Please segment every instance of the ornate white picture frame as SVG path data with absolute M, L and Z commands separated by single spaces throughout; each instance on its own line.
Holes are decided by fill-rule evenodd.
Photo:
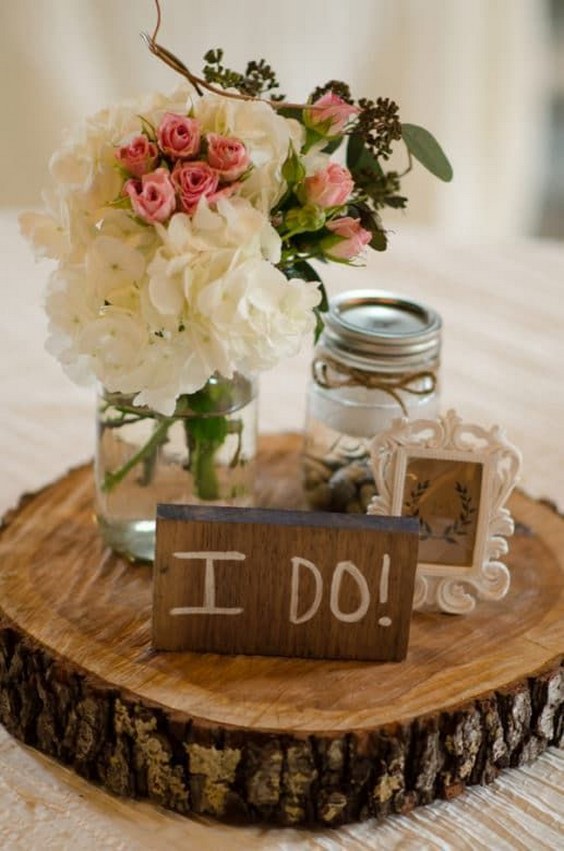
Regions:
M 375 437 L 371 445 L 371 462 L 378 492 L 366 512 L 373 515 L 409 515 L 418 517 L 421 525 L 420 546 L 413 609 L 438 610 L 460 614 L 473 611 L 477 599 L 496 600 L 506 595 L 510 584 L 509 569 L 498 559 L 509 551 L 506 537 L 513 533 L 514 523 L 505 504 L 515 485 L 521 462 L 521 455 L 497 426 L 489 430 L 462 421 L 454 410 L 434 420 L 395 420 L 391 428 Z

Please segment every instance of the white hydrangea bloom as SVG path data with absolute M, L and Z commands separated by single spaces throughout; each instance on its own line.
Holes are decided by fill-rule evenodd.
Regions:
M 305 334 L 312 333 L 315 323 L 313 309 L 319 302 L 321 296 L 315 286 L 297 279 L 290 281 L 270 263 L 256 257 L 247 259 L 232 268 L 224 275 L 203 288 L 198 297 L 197 308 L 201 315 L 210 317 L 210 327 L 218 337 L 229 343 L 230 357 L 238 370 L 253 372 L 270 368 L 283 358 L 296 354 Z
M 291 146 L 301 148 L 303 129 L 298 122 L 281 117 L 265 103 L 237 101 L 211 95 L 198 98 L 191 87 L 184 84 L 169 96 L 155 94 L 96 113 L 65 141 L 50 163 L 52 186 L 44 198 L 45 211 L 21 216 L 21 229 L 39 255 L 56 259 L 59 265 L 49 282 L 46 305 L 49 321 L 48 347 L 75 381 L 99 380 L 109 391 L 134 394 L 135 402 L 171 415 L 180 394 L 197 392 L 216 371 L 229 378 L 236 371 L 253 372 L 270 367 L 282 358 L 296 352 L 303 337 L 315 327 L 313 309 L 321 299 L 315 284 L 287 279 L 275 266 L 281 259 L 281 239 L 269 220 L 269 212 L 287 189 L 281 171 Z M 175 213 L 166 224 L 147 224 L 116 204 L 125 180 L 116 165 L 116 147 L 143 129 L 142 117 L 155 128 L 167 111 L 187 115 L 191 110 L 202 126 L 202 131 L 235 136 L 244 142 L 254 167 L 231 197 L 220 198 L 211 208 L 203 198 L 194 214 Z
M 152 319 L 174 317 L 179 330 L 177 335 L 170 321 L 167 325 L 171 337 L 189 335 L 191 351 L 190 369 L 184 371 L 190 377 L 190 391 L 183 382 L 181 392 L 193 392 L 193 375 L 201 374 L 207 378 L 216 370 L 228 377 L 236 370 L 254 372 L 271 367 L 283 357 L 296 353 L 305 334 L 310 333 L 315 325 L 313 310 L 321 296 L 315 285 L 298 280 L 288 281 L 268 258 L 279 257 L 279 238 L 268 222 L 244 199 L 222 200 L 214 212 L 202 203 L 193 219 L 181 213 L 173 217 L 167 229 L 161 228 L 163 243 L 149 267 L 148 297 L 154 312 Z

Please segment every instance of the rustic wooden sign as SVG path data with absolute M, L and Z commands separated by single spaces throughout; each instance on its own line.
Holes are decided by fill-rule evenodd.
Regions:
M 402 660 L 407 649 L 418 547 L 418 522 L 414 519 L 258 509 L 215 508 L 168 505 L 158 505 L 154 582 L 153 645 L 160 650 L 377 660 Z

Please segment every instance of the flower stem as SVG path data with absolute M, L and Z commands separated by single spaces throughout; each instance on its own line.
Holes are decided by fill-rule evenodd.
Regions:
M 227 415 L 241 406 L 240 394 L 246 389 L 246 385 L 239 386 L 220 378 L 215 378 L 194 394 L 184 394 L 178 398 L 174 415 L 166 417 L 143 408 L 138 409 L 127 403 L 109 401 L 100 411 L 107 416 L 101 428 L 119 429 L 121 425 L 127 426 L 146 419 L 153 420 L 153 431 L 148 440 L 117 469 L 105 472 L 101 488 L 107 494 L 121 483 L 134 468 L 140 468 L 137 484 L 147 486 L 152 484 L 158 459 L 158 449 L 168 441 L 170 428 L 177 422 L 182 424 L 185 435 L 187 458 L 183 466 L 191 476 L 194 494 L 199 500 L 212 502 L 219 500 L 222 494 L 222 485 L 218 472 L 217 454 L 230 434 L 236 435 L 236 448 L 228 467 L 235 468 L 240 463 L 243 425 L 242 419 L 230 420 Z M 114 413 L 107 417 L 110 407 Z
M 212 443 L 208 443 L 203 441 L 198 441 L 195 452 L 193 476 L 196 494 L 200 499 L 208 501 L 214 501 L 219 499 L 220 491 L 215 462 L 215 452 L 218 447 Z
M 201 500 L 212 501 L 220 498 L 220 486 L 217 474 L 215 459 L 216 452 L 223 444 L 230 430 L 227 418 L 223 416 L 202 416 L 197 418 L 192 418 L 185 421 L 186 438 L 190 454 L 190 460 L 189 464 L 193 477 L 196 494 Z
M 102 486 L 102 490 L 107 493 L 113 490 L 127 475 L 135 466 L 149 458 L 153 454 L 155 453 L 159 446 L 166 442 L 169 429 L 174 422 L 174 418 L 164 418 L 157 426 L 150 438 L 127 462 L 114 472 L 108 471 L 105 474 Z

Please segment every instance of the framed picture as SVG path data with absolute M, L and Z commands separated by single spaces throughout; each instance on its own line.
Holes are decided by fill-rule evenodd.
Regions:
M 493 600 L 500 599 L 507 593 L 510 583 L 509 569 L 498 559 L 509 551 L 506 537 L 513 533 L 513 521 L 505 504 L 516 482 L 521 460 L 519 451 L 507 441 L 499 426 L 488 430 L 476 425 L 464 423 L 454 410 L 435 420 L 396 420 L 390 429 L 375 437 L 371 445 L 371 461 L 378 494 L 367 509 L 369 514 L 417 517 L 420 524 L 420 539 L 414 603 L 414 609 L 436 609 L 451 613 L 466 613 L 473 610 L 478 598 Z

